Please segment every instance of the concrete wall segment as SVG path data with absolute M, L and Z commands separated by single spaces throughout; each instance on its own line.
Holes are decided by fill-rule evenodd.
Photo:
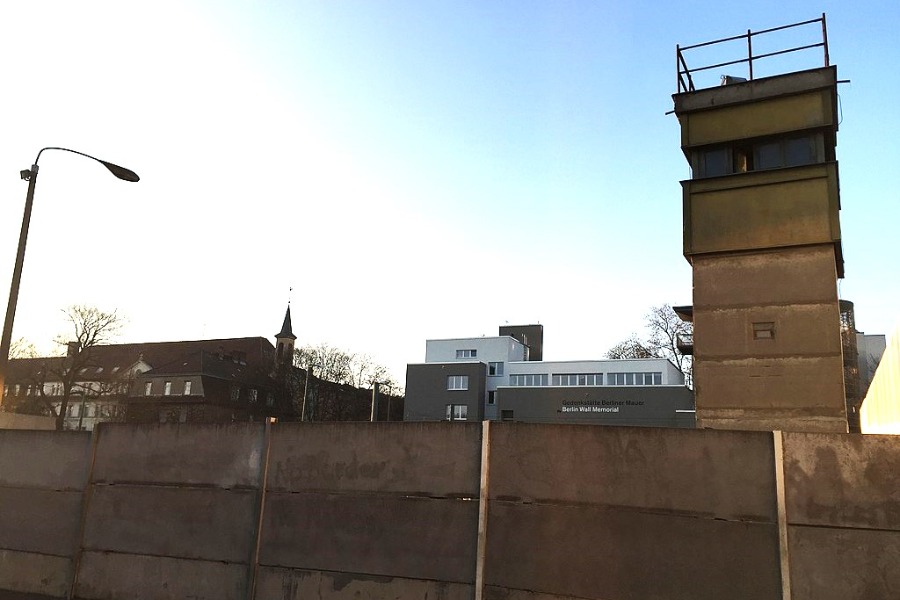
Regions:
M 84 552 L 75 588 L 75 597 L 84 600 L 99 600 L 131 598 L 145 600 L 246 600 L 246 566 L 210 561 L 189 560 L 163 557 L 112 553 Z
M 785 432 L 784 436 L 787 516 L 790 523 L 795 524 L 892 530 L 900 533 L 900 445 L 896 436 L 880 435 L 836 435 Z
M 826 245 L 737 254 L 693 257 L 694 293 L 694 311 L 704 308 L 811 303 L 837 303 L 836 273 L 833 247 Z
M 779 597 L 781 586 L 776 525 L 656 514 L 591 506 L 527 505 L 493 501 L 490 510 L 486 575 L 486 585 L 597 600 L 746 599 L 770 600 Z
M 308 598 L 315 598 L 323 600 L 357 600 L 361 598 L 401 598 L 405 600 L 472 600 L 473 590 L 471 585 L 457 583 L 359 574 L 263 567 L 260 571 L 260 577 L 254 600 L 302 600 Z
M 793 526 L 789 528 L 792 600 L 886 600 L 900 597 L 900 537 L 896 532 L 871 530 Z
M 226 488 L 243 487 L 257 488 L 260 484 L 262 463 L 265 447 L 264 424 L 245 423 L 206 425 L 195 424 L 187 425 L 136 425 L 103 423 L 100 427 L 96 460 L 92 476 L 95 483 L 125 482 L 182 485 L 206 485 Z
M 481 432 L 481 423 L 460 423 L 432 422 L 428 423 L 328 423 L 281 424 L 273 427 L 267 487 L 271 491 L 313 491 L 385 493 L 431 496 L 478 497 Z
M 62 557 L 0 549 L 0 597 L 4 600 L 35 600 L 39 598 L 64 598 L 68 592 L 71 572 L 71 559 Z
M 260 565 L 331 571 L 465 583 L 474 582 L 478 502 L 465 500 L 308 493 L 270 493 L 267 497 L 261 541 Z
M 55 490 L 83 490 L 86 484 L 91 452 L 91 434 L 84 432 L 71 432 L 12 430 L 0 430 L 0 486 L 39 488 Z
M 839 322 L 836 306 L 832 303 L 785 306 L 763 306 L 748 308 L 706 309 L 694 311 L 694 329 L 703 333 L 702 354 L 695 351 L 695 356 L 700 356 L 704 359 L 723 359 L 803 356 L 842 356 L 841 338 L 834 323 Z M 774 339 L 754 339 L 753 323 L 774 323 Z
M 57 491 L 21 488 L 0 488 L 0 548 L 39 553 L 67 557 L 72 555 L 78 537 L 82 503 L 82 493 L 75 491 Z
M 566 425 L 503 424 L 492 424 L 491 437 L 490 494 L 492 499 L 514 499 L 547 503 L 597 504 L 609 506 L 627 506 L 631 509 L 774 522 L 776 514 L 772 437 L 770 432 L 750 432 Z
M 204 488 L 187 488 L 115 485 L 117 486 L 95 486 L 88 510 L 83 542 L 85 549 L 242 563 L 248 563 L 255 543 L 256 492 L 248 490 L 223 490 Z

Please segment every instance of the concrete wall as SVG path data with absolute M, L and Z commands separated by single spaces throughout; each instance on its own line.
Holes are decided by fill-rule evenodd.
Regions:
M 266 504 L 261 535 L 258 599 L 297 600 L 308 597 L 313 588 L 318 598 L 352 598 L 357 592 L 365 597 L 428 598 L 471 598 L 475 573 L 481 438 L 481 424 L 434 423 L 326 424 L 288 425 L 276 428 L 272 434 Z
M 40 430 L 56 430 L 55 418 L 42 416 L 21 414 L 5 412 L 0 412 L 0 429 Z
M 91 458 L 91 435 L 81 432 L 32 431 L 0 430 L 0 590 L 51 597 L 64 597 L 68 594 L 74 571 L 73 562 L 79 545 L 84 493 Z
M 833 248 L 829 244 L 743 254 L 693 257 L 694 287 L 694 376 L 698 427 L 847 432 L 843 366 Z M 774 323 L 773 337 L 761 339 L 754 338 L 753 323 Z
M 490 495 L 486 580 L 493 597 L 519 597 L 531 592 L 565 596 L 616 600 L 658 598 L 776 598 L 780 590 L 772 434 L 751 432 L 684 431 L 663 429 L 517 424 L 491 428 Z
M 232 425 L 173 425 L 100 427 L 91 479 L 91 494 L 86 514 L 75 594 L 81 598 L 140 597 L 146 599 L 190 598 L 215 600 L 246 598 L 254 552 L 265 446 L 264 427 L 259 424 Z
M 0 598 L 85 598 L 236 598 L 294 600 L 305 598 L 588 599 L 605 600 L 734 598 L 859 599 L 900 597 L 900 448 L 893 437 L 883 436 L 492 423 L 307 423 L 303 424 L 206 426 L 139 426 L 104 424 L 94 433 L 0 431 Z

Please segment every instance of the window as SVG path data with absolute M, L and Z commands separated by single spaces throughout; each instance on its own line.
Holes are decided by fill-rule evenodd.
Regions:
M 552 386 L 598 386 L 603 385 L 603 377 L 602 373 L 591 373 L 587 374 L 554 374 L 552 378 Z
M 468 375 L 452 375 L 448 376 L 447 387 L 448 390 L 468 390 Z
M 164 395 L 168 396 L 171 395 L 172 387 L 172 382 L 167 380 L 164 384 Z
M 722 147 L 700 152 L 698 168 L 701 177 L 714 177 L 729 174 L 731 171 L 731 156 L 730 149 Z
M 488 362 L 488 375 L 493 376 L 502 376 L 504 371 L 504 366 L 503 362 Z
M 753 143 L 744 143 L 732 146 L 728 145 L 695 151 L 692 163 L 695 178 L 702 178 L 769 169 L 799 166 L 817 163 L 825 161 L 824 138 L 821 132 L 788 138 L 776 139 L 767 139 Z
M 144 394 L 145 396 L 149 396 L 151 395 L 152 387 L 152 382 L 149 381 L 145 383 L 144 388 Z
M 451 421 L 465 421 L 467 418 L 467 405 L 455 404 L 448 404 L 446 407 L 446 420 Z
M 752 324 L 753 335 L 753 339 L 757 340 L 768 339 L 774 339 L 775 336 L 774 331 L 774 322 L 756 322 Z
M 237 385 L 233 385 L 231 388 L 230 395 L 230 399 L 233 401 L 238 401 L 240 396 L 240 387 Z
M 188 380 L 187 379 L 184 383 L 184 395 L 191 395 L 192 383 L 192 381 Z
M 510 376 L 509 386 L 528 387 L 549 386 L 549 378 L 548 374 L 514 374 Z
M 490 391 L 486 393 L 488 394 L 487 403 L 489 405 L 494 405 L 495 403 L 496 392 L 494 391 Z
M 257 399 L 257 390 L 255 389 L 250 389 L 249 392 L 249 402 L 252 403 L 256 403 Z
M 272 392 L 268 392 L 266 396 L 266 405 L 269 407 L 273 407 L 275 399 L 273 394 Z
M 512 410 L 501 410 L 501 421 L 513 421 L 514 419 L 514 411 Z
M 607 373 L 607 381 L 608 385 L 661 385 L 662 381 L 662 372 L 631 372 L 629 373 Z
M 457 349 L 456 352 L 456 358 L 459 359 L 476 358 L 477 354 L 477 349 Z

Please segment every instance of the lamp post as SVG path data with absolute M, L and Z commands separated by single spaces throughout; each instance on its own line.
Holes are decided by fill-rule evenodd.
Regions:
M 20 175 L 23 180 L 28 181 L 28 186 L 24 211 L 10 291 L 8 305 L 0 345 L 0 405 L 2 405 L 13 325 L 17 305 L 18 295 L 31 216 L 35 186 L 38 172 L 38 162 L 41 155 L 45 150 L 58 150 L 77 154 L 93 160 L 102 164 L 114 175 L 118 178 L 126 181 L 135 182 L 139 181 L 139 176 L 131 170 L 78 151 L 59 147 L 45 147 L 40 150 L 30 170 L 21 170 Z

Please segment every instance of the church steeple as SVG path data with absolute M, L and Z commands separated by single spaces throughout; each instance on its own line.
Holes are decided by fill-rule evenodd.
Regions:
M 278 363 L 290 361 L 293 354 L 294 342 L 297 338 L 292 332 L 292 328 L 290 308 L 290 303 L 288 303 L 281 331 L 275 335 L 276 339 L 276 359 Z

